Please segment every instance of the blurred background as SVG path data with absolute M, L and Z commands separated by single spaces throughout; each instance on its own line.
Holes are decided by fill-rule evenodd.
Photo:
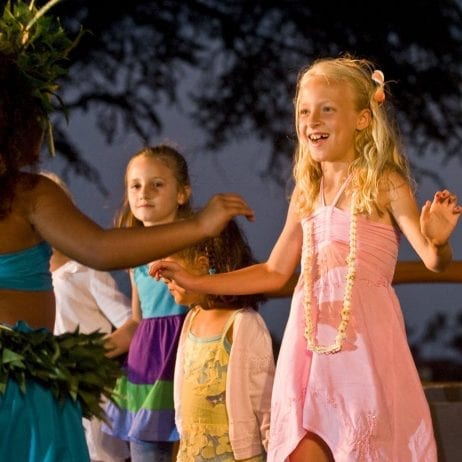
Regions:
M 127 159 L 144 146 L 167 142 L 180 150 L 188 160 L 192 177 L 194 205 L 201 206 L 215 192 L 234 191 L 243 195 L 255 209 L 256 223 L 240 222 L 258 259 L 266 259 L 283 226 L 291 187 L 292 154 L 295 140 L 292 103 L 298 71 L 318 57 L 335 56 L 347 52 L 373 60 L 385 75 L 392 93 L 386 99 L 398 122 L 417 185 L 419 204 L 445 186 L 462 197 L 461 173 L 462 101 L 462 5 L 461 0 L 364 2 L 357 0 L 326 0 L 322 2 L 243 0 L 162 1 L 134 0 L 127 2 L 67 0 L 54 7 L 65 29 L 77 34 L 81 24 L 86 32 L 71 55 L 69 76 L 63 81 L 60 94 L 68 109 L 68 124 L 59 110 L 54 119 L 57 156 L 51 159 L 44 151 L 42 167 L 60 175 L 68 184 L 80 208 L 103 226 L 111 226 L 114 214 L 121 203 L 124 189 L 123 180 Z M 414 358 L 424 378 L 462 380 L 462 284 L 410 284 L 395 287 L 401 302 Z M 261 310 L 277 344 L 282 338 L 291 299 L 270 300 Z M 462 229 L 460 224 L 452 239 L 455 260 L 462 260 Z M 418 257 L 403 238 L 399 259 L 415 261 Z M 129 293 L 127 273 L 119 272 L 115 275 L 124 292 Z

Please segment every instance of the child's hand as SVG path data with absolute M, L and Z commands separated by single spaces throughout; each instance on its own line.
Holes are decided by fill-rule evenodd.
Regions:
M 420 225 L 422 234 L 435 246 L 443 246 L 448 243 L 449 238 L 456 226 L 462 212 L 462 207 L 458 205 L 456 196 L 447 190 L 436 192 L 432 202 L 427 201 L 422 208 L 420 219 Z
M 243 215 L 250 221 L 255 221 L 254 213 L 245 200 L 240 195 L 231 193 L 215 194 L 209 201 L 203 210 L 199 212 L 194 219 L 198 221 L 200 226 L 205 230 L 206 236 L 211 237 L 217 236 L 231 219 L 238 215 Z
M 197 277 L 185 270 L 182 266 L 175 262 L 170 260 L 159 260 L 152 263 L 149 267 L 149 275 L 157 280 L 163 279 L 167 281 L 175 281 L 175 283 L 183 288 L 188 289 L 192 288 L 193 281 Z

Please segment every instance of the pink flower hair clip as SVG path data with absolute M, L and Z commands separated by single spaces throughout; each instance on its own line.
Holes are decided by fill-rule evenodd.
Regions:
M 385 97 L 384 84 L 385 83 L 384 76 L 383 72 L 379 70 L 374 70 L 371 76 L 372 80 L 377 84 L 377 87 L 373 95 L 373 99 L 380 105 L 385 101 Z

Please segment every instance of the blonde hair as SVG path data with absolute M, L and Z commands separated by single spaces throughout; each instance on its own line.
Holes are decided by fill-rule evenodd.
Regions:
M 355 135 L 355 158 L 350 167 L 350 172 L 354 172 L 351 186 L 355 193 L 355 209 L 360 213 L 371 214 L 374 208 L 379 214 L 383 213 L 378 204 L 378 192 L 385 179 L 384 172 L 396 172 L 411 183 L 408 161 L 401 152 L 397 131 L 383 104 L 375 99 L 378 84 L 371 78 L 375 68 L 372 62 L 366 59 L 357 59 L 348 54 L 338 58 L 325 58 L 316 60 L 313 64 L 299 73 L 294 103 L 295 109 L 295 120 L 298 140 L 295 152 L 293 172 L 296 184 L 295 200 L 301 215 L 305 216 L 312 212 L 320 187 L 322 173 L 320 164 L 312 159 L 307 143 L 302 142 L 298 127 L 300 91 L 307 79 L 315 75 L 326 76 L 326 81 L 345 84 L 352 90 L 356 111 L 370 109 L 372 117 L 369 126 L 362 130 L 358 130 Z

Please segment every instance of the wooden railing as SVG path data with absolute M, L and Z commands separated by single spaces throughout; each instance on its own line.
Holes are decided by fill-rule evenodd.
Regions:
M 462 283 L 462 261 L 453 261 L 446 270 L 438 273 L 428 270 L 421 261 L 398 261 L 394 275 L 393 284 L 418 283 Z

